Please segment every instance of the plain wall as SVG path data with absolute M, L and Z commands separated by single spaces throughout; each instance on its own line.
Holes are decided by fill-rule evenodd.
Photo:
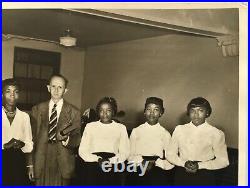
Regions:
M 82 105 L 83 109 L 90 108 L 94 108 L 99 100 L 105 96 L 112 96 L 116 98 L 118 103 L 118 108 L 126 113 L 124 117 L 118 119 L 130 130 L 144 121 L 143 112 L 145 100 L 148 96 L 154 96 L 161 97 L 164 101 L 164 105 L 166 109 L 166 113 L 161 117 L 160 122 L 171 134 L 177 124 L 183 124 L 189 121 L 186 115 L 186 106 L 191 99 L 198 96 L 203 96 L 209 100 L 213 109 L 212 115 L 208 118 L 208 122 L 217 127 L 225 132 L 227 145 L 231 147 L 238 148 L 238 78 L 238 57 L 223 57 L 221 49 L 217 44 L 216 39 L 187 35 L 169 35 L 167 36 L 159 37 L 112 44 L 88 48 L 86 52 Z
M 35 49 L 43 50 L 47 51 L 60 52 L 61 54 L 60 73 L 66 77 L 70 81 L 68 86 L 69 90 L 65 95 L 65 99 L 80 109 L 81 108 L 82 90 L 83 80 L 84 64 L 84 60 L 85 54 L 84 50 L 79 50 L 72 48 L 72 49 L 61 47 L 55 44 L 45 42 L 41 42 L 29 40 L 11 39 L 12 40 L 2 41 L 2 80 L 4 79 L 13 77 L 14 50 L 14 46 Z

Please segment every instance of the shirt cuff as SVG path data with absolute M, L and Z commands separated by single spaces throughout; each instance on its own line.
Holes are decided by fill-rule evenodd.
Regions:
M 119 162 L 119 161 L 118 157 L 114 156 L 115 157 L 109 158 L 109 160 L 111 164 L 115 164 Z
M 24 153 L 28 153 L 32 152 L 33 148 L 33 142 L 23 142 L 25 143 L 24 147 L 21 148 L 22 152 Z
M 159 167 L 165 170 L 169 170 L 173 168 L 175 166 L 173 165 L 166 160 L 158 159 L 155 161 L 155 166 Z
M 203 162 L 198 162 L 198 169 L 206 169 L 206 164 Z
M 180 166 L 185 168 L 185 165 L 186 161 L 181 160 L 177 166 Z
M 69 136 L 68 136 L 66 141 L 62 141 L 63 146 L 67 146 L 67 145 L 69 142 Z

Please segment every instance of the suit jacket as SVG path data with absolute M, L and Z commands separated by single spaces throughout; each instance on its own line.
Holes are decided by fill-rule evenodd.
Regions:
M 57 133 L 64 129 L 64 128 L 68 126 L 67 124 L 71 119 L 72 123 L 71 126 L 76 126 L 77 128 L 72 131 L 69 136 L 69 141 L 65 147 L 60 140 L 55 144 L 57 148 L 58 153 L 56 157 L 58 162 L 60 172 L 62 173 L 62 177 L 66 179 L 71 178 L 74 173 L 75 165 L 75 160 L 74 149 L 79 146 L 81 138 L 80 131 L 80 112 L 74 107 L 68 103 L 64 100 L 60 115 L 58 120 L 57 127 Z M 31 123 L 33 136 L 34 146 L 33 154 L 35 178 L 40 178 L 45 169 L 46 158 L 47 152 L 46 154 L 48 143 L 49 118 L 49 101 L 38 104 L 39 105 L 33 106 L 31 116 Z

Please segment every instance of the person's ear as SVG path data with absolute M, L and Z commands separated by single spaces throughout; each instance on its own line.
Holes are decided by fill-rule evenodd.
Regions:
M 69 89 L 65 88 L 64 94 L 68 92 L 68 90 Z
M 50 85 L 47 85 L 48 92 L 50 93 L 51 91 Z

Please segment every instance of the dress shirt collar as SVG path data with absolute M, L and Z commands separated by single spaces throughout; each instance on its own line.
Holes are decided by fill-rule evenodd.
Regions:
M 99 124 L 99 125 L 104 126 L 102 125 L 106 126 L 113 125 L 114 124 L 114 120 L 110 121 L 112 122 L 107 124 L 100 122 L 102 121 L 98 120 Z
M 63 104 L 63 99 L 61 99 L 56 103 L 57 107 L 55 108 L 60 109 L 61 109 Z M 52 109 L 55 103 L 54 103 L 52 99 L 49 101 L 49 108 Z
M 160 123 L 159 122 L 153 125 L 148 124 L 148 122 L 145 122 L 144 124 L 145 126 L 154 127 L 160 126 Z
M 192 122 L 192 121 L 188 124 L 191 126 L 197 128 L 201 128 L 207 125 L 208 124 L 206 120 L 203 124 L 202 124 L 198 126 L 194 125 Z
M 4 106 L 2 106 L 2 115 L 7 118 L 7 116 L 4 109 Z M 18 114 L 19 116 L 20 111 L 16 106 L 16 113 L 15 118 Z

